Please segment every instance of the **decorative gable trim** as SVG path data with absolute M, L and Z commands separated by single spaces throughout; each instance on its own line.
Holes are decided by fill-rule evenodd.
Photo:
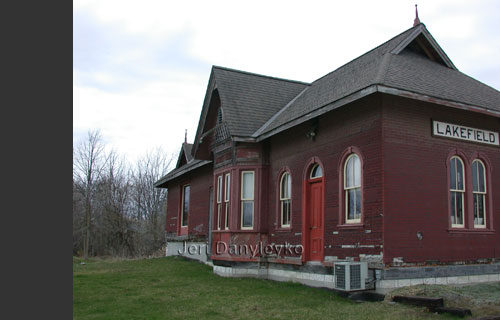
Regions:
M 402 52 L 409 45 L 420 35 L 422 35 L 428 43 L 430 47 L 434 50 L 437 55 L 441 60 L 442 63 L 449 68 L 454 70 L 458 70 L 439 45 L 425 27 L 425 24 L 419 24 L 414 31 L 410 33 L 406 39 L 405 39 L 397 46 L 390 52 L 393 54 L 398 54 Z M 427 51 L 427 49 L 422 47 L 423 51 Z M 428 57 L 432 59 L 432 57 Z
M 197 153 L 200 140 L 204 129 L 210 103 L 212 98 L 212 94 L 217 87 L 216 83 L 215 78 L 214 68 L 212 66 L 212 69 L 207 88 L 200 118 L 196 134 L 192 151 L 193 158 L 196 158 Z

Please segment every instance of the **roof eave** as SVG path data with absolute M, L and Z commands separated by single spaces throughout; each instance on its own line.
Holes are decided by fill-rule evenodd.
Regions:
M 179 171 L 173 174 L 171 173 L 176 170 L 178 169 L 175 169 L 170 172 L 152 185 L 157 188 L 168 188 L 167 183 L 187 173 L 206 165 L 212 163 L 212 161 L 210 160 L 203 160 L 198 163 L 192 166 Z M 193 159 L 190 163 L 194 161 Z
M 430 96 L 410 91 L 382 85 L 377 85 L 377 91 L 383 93 L 404 97 L 422 101 L 431 103 L 438 104 L 463 110 L 470 111 L 487 115 L 500 118 L 500 111 L 492 110 L 488 108 L 463 103 Z
M 438 104 L 458 109 L 476 112 L 500 118 L 500 111 L 491 110 L 487 108 L 434 97 L 429 96 L 419 93 L 378 84 L 374 84 L 367 87 L 338 100 L 334 101 L 303 116 L 286 123 L 274 129 L 264 133 L 258 136 L 255 141 L 258 142 L 262 141 L 274 135 L 312 119 L 330 111 L 374 93 L 377 92 L 399 96 L 436 104 Z

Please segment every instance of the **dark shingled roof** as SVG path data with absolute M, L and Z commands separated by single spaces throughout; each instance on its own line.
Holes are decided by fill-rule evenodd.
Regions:
M 372 50 L 346 64 L 334 71 L 315 81 L 298 97 L 294 101 L 287 105 L 260 129 L 255 132 L 253 136 L 257 137 L 269 132 L 325 106 L 373 85 L 383 85 L 441 99 L 482 107 L 499 112 L 500 108 L 500 92 L 458 71 L 432 37 L 422 23 L 409 29 Z M 440 56 L 440 62 L 433 61 L 428 58 L 404 48 L 421 33 Z
M 206 165 L 212 162 L 213 161 L 207 160 L 199 160 L 195 159 L 182 166 L 171 171 L 156 182 L 154 184 L 155 187 L 163 188 L 167 187 L 166 183 L 188 172 L 189 172 Z
M 216 87 L 220 97 L 224 120 L 232 136 L 261 140 L 292 126 L 366 95 L 377 91 L 393 93 L 398 90 L 404 93 L 410 93 L 441 100 L 444 105 L 450 102 L 468 105 L 480 110 L 485 110 L 500 117 L 500 92 L 458 71 L 454 65 L 427 30 L 424 24 L 418 24 L 312 83 L 307 83 L 271 77 L 217 66 L 213 66 L 196 136 L 195 143 L 198 143 L 204 128 L 212 92 Z M 192 159 L 192 145 L 184 143 L 182 152 L 186 155 L 188 163 L 173 170 L 155 184 L 156 187 L 165 186 L 167 182 L 185 173 L 212 162 Z
M 283 79 L 260 75 L 237 70 L 214 66 L 213 70 L 215 81 L 220 97 L 225 121 L 229 127 L 229 131 L 232 136 L 238 136 L 249 137 L 259 128 L 275 114 L 287 103 L 300 93 L 309 84 L 301 82 Z
M 180 164 L 183 158 L 186 162 L 186 163 L 192 160 L 193 158 L 192 154 L 191 153 L 193 145 L 194 144 L 191 144 L 184 142 L 181 147 L 181 148 L 177 161 L 176 168 L 180 167 Z

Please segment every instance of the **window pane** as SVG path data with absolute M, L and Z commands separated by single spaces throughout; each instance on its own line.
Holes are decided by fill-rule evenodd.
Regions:
M 355 189 L 356 203 L 355 201 L 356 205 L 355 219 L 360 219 L 361 217 L 361 188 L 357 188 Z
M 354 185 L 359 186 L 361 185 L 361 169 L 360 160 L 358 156 L 356 155 L 353 156 L 354 160 Z
M 290 198 L 291 189 L 291 185 L 289 175 L 288 173 L 284 173 L 282 177 L 281 184 L 281 197 L 282 199 L 286 199 Z
M 463 208 L 462 203 L 463 197 L 463 193 L 459 192 L 457 192 L 456 195 L 456 223 L 459 224 L 463 224 Z
M 222 176 L 219 176 L 217 179 L 217 201 L 219 204 L 222 200 Z
M 229 226 L 228 215 L 229 217 L 229 206 L 227 203 L 225 206 L 225 228 L 227 229 Z
M 245 199 L 253 199 L 254 197 L 254 176 L 253 172 L 245 172 L 243 173 L 242 198 Z
M 253 225 L 253 201 L 243 201 L 242 204 L 243 215 L 242 220 L 243 218 L 242 225 L 244 227 L 252 227 Z
M 287 174 L 287 198 L 291 198 L 291 179 L 289 174 Z
M 186 186 L 184 187 L 184 191 L 183 200 L 184 198 L 183 205 L 182 226 L 186 226 L 187 224 L 189 208 L 190 189 L 190 186 Z
M 225 200 L 226 202 L 229 201 L 230 189 L 230 175 L 226 175 L 225 178 Z
M 485 213 L 484 202 L 485 204 L 484 197 L 485 197 L 484 194 L 478 194 L 478 223 L 476 224 L 483 225 L 485 224 Z
M 346 167 L 346 173 L 345 171 L 346 179 L 346 187 L 351 187 L 354 185 L 353 168 L 353 159 L 351 156 L 348 161 Z
M 217 204 L 217 228 L 220 229 L 221 229 L 221 220 L 222 222 L 221 215 L 221 204 Z
M 477 173 L 478 167 L 478 161 L 474 161 L 472 164 L 472 177 L 473 187 L 473 191 L 476 192 L 478 191 L 478 171 Z
M 474 224 L 477 225 L 484 225 L 485 223 L 484 210 L 484 195 L 482 194 L 474 194 Z
M 449 169 L 450 175 L 450 189 L 457 189 L 456 180 L 456 158 L 452 158 L 450 161 L 450 171 Z
M 285 225 L 289 225 L 290 223 L 290 200 L 283 200 L 282 203 L 282 224 Z
M 348 206 L 348 220 L 355 219 L 354 215 L 355 213 L 355 189 L 351 189 L 347 191 L 348 197 L 348 202 L 347 200 Z
M 479 214 L 478 201 L 480 200 L 478 196 L 480 195 L 478 194 L 474 194 L 474 224 L 479 224 L 478 222 Z
M 322 177 L 322 169 L 320 165 L 318 164 L 316 164 L 313 168 L 311 172 L 311 178 L 317 178 Z
M 460 190 L 464 190 L 463 170 L 463 166 L 461 161 L 457 159 L 456 160 L 457 178 L 457 189 Z
M 480 192 L 484 192 L 486 191 L 485 184 L 485 171 L 484 167 L 481 162 L 477 162 L 478 164 L 478 170 L 479 190 Z
M 455 224 L 457 223 L 455 218 L 456 214 L 456 192 L 451 192 L 451 197 L 450 195 L 451 203 L 451 220 L 451 224 Z

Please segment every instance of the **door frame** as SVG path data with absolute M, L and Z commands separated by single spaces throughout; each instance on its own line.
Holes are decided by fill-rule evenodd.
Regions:
M 304 167 L 303 175 L 302 198 L 302 238 L 301 242 L 303 250 L 302 258 L 302 262 L 310 261 L 311 248 L 310 247 L 310 232 L 307 221 L 310 201 L 310 187 L 312 183 L 322 183 L 322 198 L 321 217 L 322 219 L 321 232 L 323 243 L 321 247 L 321 261 L 324 261 L 325 223 L 325 171 L 322 163 L 318 157 L 311 157 Z M 323 174 L 321 178 L 310 179 L 310 172 L 314 164 L 317 164 L 321 167 Z

